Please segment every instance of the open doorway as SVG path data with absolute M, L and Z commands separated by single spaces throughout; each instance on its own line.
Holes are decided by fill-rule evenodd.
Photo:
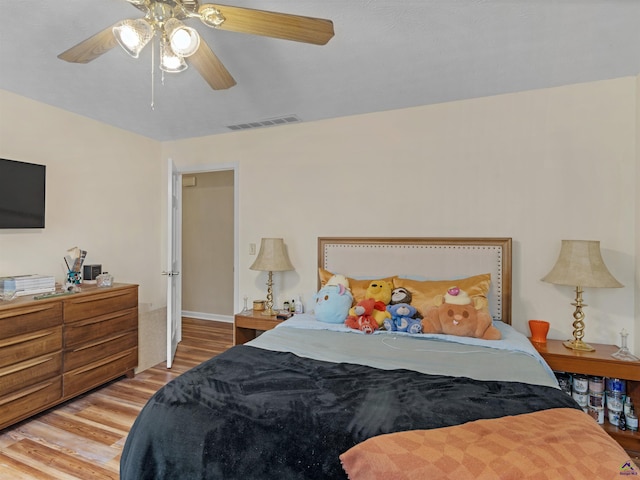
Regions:
M 236 305 L 234 276 L 235 266 L 235 170 L 208 171 L 189 173 L 182 170 L 182 316 L 206 320 L 232 321 Z
M 201 281 L 209 295 L 217 295 L 211 282 L 224 281 L 228 292 L 228 286 L 232 285 L 231 294 L 226 296 L 233 298 L 229 312 L 186 311 L 195 318 L 233 322 L 234 305 L 238 305 L 238 253 L 235 247 L 238 243 L 238 165 L 234 163 L 230 164 L 218 164 L 211 166 L 183 167 L 178 168 L 172 159 L 168 159 L 168 208 L 167 249 L 169 270 L 162 273 L 168 275 L 167 292 L 167 368 L 171 368 L 173 356 L 182 337 L 182 316 L 186 316 L 182 301 L 183 290 L 189 289 L 189 277 L 194 273 L 182 271 L 183 250 L 188 257 L 196 254 L 187 249 L 183 249 L 183 235 L 182 226 L 183 204 L 182 195 L 183 191 L 182 182 L 183 177 L 208 172 L 232 172 L 232 195 L 223 202 L 209 201 L 209 207 L 220 202 L 225 209 L 231 209 L 233 218 L 232 226 L 227 222 L 226 229 L 233 231 L 233 240 L 231 244 L 217 245 L 200 229 L 196 229 L 195 240 L 210 249 L 224 250 L 224 255 L 233 259 L 232 278 L 216 274 L 216 267 L 209 266 L 209 277 Z M 219 226 L 212 209 L 207 208 L 207 217 L 199 222 L 212 223 Z M 185 179 L 186 184 L 194 181 Z M 186 287 L 182 288 L 187 278 Z

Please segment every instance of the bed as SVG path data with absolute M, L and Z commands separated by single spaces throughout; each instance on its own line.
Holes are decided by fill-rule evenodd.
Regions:
M 239 345 L 181 375 L 158 391 L 141 411 L 126 440 L 121 459 L 121 479 L 259 479 L 492 478 L 619 478 L 621 472 L 634 468 L 625 452 L 558 386 L 555 376 L 524 335 L 511 328 L 511 238 L 318 238 L 319 290 L 328 275 L 341 274 L 348 278 L 355 297 L 370 281 L 385 278 L 414 291 L 416 304 L 428 301 L 433 291 L 455 283 L 473 292 L 479 276 L 484 289 L 480 293 L 501 336 L 499 341 L 453 335 L 378 331 L 368 335 L 340 324 L 320 323 L 312 313 L 297 315 L 245 345 Z

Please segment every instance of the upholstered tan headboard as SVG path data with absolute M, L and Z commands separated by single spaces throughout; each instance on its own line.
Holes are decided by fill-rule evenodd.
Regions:
M 487 273 L 491 273 L 491 287 L 488 298 L 490 311 L 494 319 L 511 325 L 511 299 L 512 287 L 511 252 L 512 238 L 397 238 L 319 237 L 318 242 L 318 267 L 355 278 L 370 278 L 374 279 L 393 275 L 428 280 L 452 280 Z

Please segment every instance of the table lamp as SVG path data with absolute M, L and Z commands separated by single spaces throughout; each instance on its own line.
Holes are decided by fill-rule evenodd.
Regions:
M 294 269 L 288 257 L 285 245 L 282 238 L 262 238 L 259 252 L 257 258 L 250 267 L 251 270 L 264 271 L 268 272 L 267 293 L 266 309 L 262 313 L 262 315 L 269 316 L 275 316 L 277 312 L 273 310 L 272 275 L 274 271 L 289 271 Z
M 568 348 L 581 351 L 594 351 L 595 349 L 583 341 L 585 324 L 583 320 L 585 316 L 581 308 L 587 306 L 582 299 L 583 287 L 606 288 L 615 288 L 624 287 L 609 272 L 601 256 L 599 241 L 570 240 L 562 240 L 561 249 L 559 256 L 553 269 L 541 280 L 553 284 L 575 286 L 576 296 L 575 302 L 571 304 L 576 307 L 574 314 L 573 333 L 574 339 L 565 341 L 563 345 Z

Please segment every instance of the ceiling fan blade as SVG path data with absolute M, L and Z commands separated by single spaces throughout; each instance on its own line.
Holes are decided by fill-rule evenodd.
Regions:
M 216 28 L 220 29 L 296 41 L 320 45 L 326 44 L 334 35 L 333 23 L 331 20 L 309 17 L 230 6 L 206 4 L 206 6 L 212 6 L 220 11 L 225 18 L 224 22 Z
M 58 58 L 69 62 L 78 63 L 88 63 L 116 46 L 118 43 L 112 31 L 113 26 L 111 26 L 90 37 L 58 55 Z
M 189 57 L 189 63 L 195 67 L 201 75 L 214 90 L 228 89 L 236 84 L 236 82 L 219 59 L 205 42 L 201 41 L 198 50 L 194 54 Z

